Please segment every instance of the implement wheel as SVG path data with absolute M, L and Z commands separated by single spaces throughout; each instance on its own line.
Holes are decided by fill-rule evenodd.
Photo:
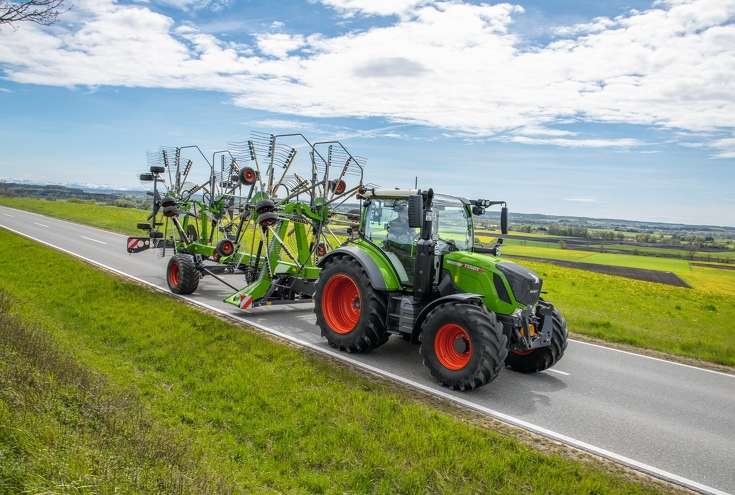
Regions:
M 192 256 L 187 254 L 178 253 L 169 259 L 167 270 L 167 282 L 171 291 L 176 294 L 191 294 L 197 289 L 200 278 L 200 274 L 196 267 Z
M 461 302 L 449 302 L 439 306 L 430 312 L 423 325 L 420 351 L 424 359 L 424 364 L 438 381 L 451 389 L 467 390 L 477 388 L 495 379 L 502 369 L 507 351 L 507 337 L 503 334 L 502 327 L 497 321 L 494 313 L 488 311 L 485 307 Z
M 515 371 L 526 373 L 533 373 L 545 370 L 555 365 L 562 357 L 567 347 L 567 341 L 568 333 L 566 327 L 566 321 L 560 314 L 559 310 L 554 308 L 552 317 L 553 319 L 553 327 L 551 340 L 551 344 L 546 347 L 537 348 L 526 351 L 513 351 L 509 352 L 505 360 L 505 364 Z
M 230 240 L 226 239 L 221 239 L 217 244 L 215 248 L 215 252 L 218 253 L 219 257 L 224 257 L 231 256 L 234 252 L 235 249 L 233 244 Z
M 330 345 L 348 352 L 365 352 L 376 348 L 385 343 L 389 337 L 385 327 L 387 311 L 387 297 L 385 293 L 374 289 L 370 283 L 368 274 L 354 258 L 347 256 L 339 256 L 331 260 L 322 270 L 316 283 L 316 290 L 314 295 L 317 324 L 321 329 L 321 335 L 325 337 Z

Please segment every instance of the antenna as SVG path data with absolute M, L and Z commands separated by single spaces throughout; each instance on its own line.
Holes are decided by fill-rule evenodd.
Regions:
M 415 180 L 415 185 L 414 189 L 417 189 L 417 179 L 418 179 L 416 175 Z

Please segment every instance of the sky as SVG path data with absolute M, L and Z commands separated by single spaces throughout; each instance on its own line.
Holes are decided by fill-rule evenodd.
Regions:
M 445 194 L 506 201 L 511 212 L 695 224 L 735 226 L 735 0 L 532 0 L 497 4 L 468 0 L 248 0 L 74 0 L 72 9 L 50 27 L 27 23 L 0 26 L 0 178 L 43 182 L 107 184 L 116 187 L 139 186 L 138 175 L 147 169 L 146 152 L 166 146 L 198 145 L 207 154 L 249 138 L 251 131 L 279 134 L 302 132 L 310 141 L 339 140 L 353 154 L 367 158 L 365 181 L 387 188 L 430 188 Z

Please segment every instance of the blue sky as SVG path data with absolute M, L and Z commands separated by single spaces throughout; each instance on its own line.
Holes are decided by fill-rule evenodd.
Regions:
M 497 4 L 468 1 L 398 0 L 309 0 L 299 1 L 157 0 L 143 1 L 81 0 L 52 27 L 21 24 L 0 31 L 0 178 L 137 186 L 137 174 L 146 170 L 146 150 L 195 144 L 210 152 L 248 138 L 252 130 L 273 133 L 302 132 L 312 140 L 340 139 L 353 154 L 367 157 L 366 180 L 387 187 L 412 187 L 416 176 L 420 187 L 469 197 L 504 200 L 516 212 L 735 226 L 735 0 L 585 1 L 552 0 Z

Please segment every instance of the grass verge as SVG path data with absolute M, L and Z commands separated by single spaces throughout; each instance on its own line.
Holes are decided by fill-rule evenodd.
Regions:
M 167 427 L 152 418 L 135 394 L 110 382 L 105 376 L 79 364 L 58 349 L 58 344 L 49 334 L 28 318 L 15 313 L 11 298 L 0 288 L 0 461 L 0 493 L 218 493 L 233 493 L 233 485 L 220 473 L 214 473 L 205 465 L 200 451 L 189 443 L 177 428 Z
M 182 463 L 181 471 L 194 478 L 197 472 L 209 480 L 226 479 L 234 493 L 663 493 L 677 489 L 632 476 L 618 467 L 610 472 L 594 459 L 576 460 L 556 452 L 545 452 L 479 425 L 472 417 L 455 408 L 406 394 L 405 390 L 385 382 L 362 377 L 346 368 L 206 315 L 169 298 L 91 268 L 67 256 L 0 230 L 0 255 L 8 256 L 20 250 L 33 261 L 20 270 L 10 263 L 0 264 L 3 291 L 19 302 L 12 317 L 26 322 L 37 319 L 39 329 L 52 335 L 64 354 L 115 389 L 128 390 L 125 402 L 140 402 L 140 406 L 120 410 L 123 418 L 147 415 L 165 440 L 173 436 L 175 445 L 188 445 L 195 454 L 191 464 Z M 60 398 L 77 388 L 92 394 L 64 402 L 46 415 L 44 407 L 29 407 L 26 399 L 14 399 L 16 386 L 3 387 L 0 446 L 3 458 L 0 483 L 7 491 L 99 493 L 92 470 L 112 451 L 126 458 L 117 472 L 116 493 L 141 493 L 134 484 L 149 449 L 136 447 L 134 436 L 129 448 L 112 447 L 98 455 L 71 456 L 78 438 L 46 434 L 48 429 L 68 420 L 73 431 L 92 445 L 105 445 L 104 424 L 96 414 L 87 414 L 84 403 L 93 402 L 100 387 L 78 387 L 79 380 L 55 378 L 59 373 L 41 357 L 29 365 L 33 383 L 58 389 Z M 2 337 L 2 347 L 8 355 L 17 354 L 16 362 L 25 361 L 12 338 Z M 62 479 L 48 480 L 46 465 L 70 466 Z M 16 434 L 17 418 L 25 418 L 29 426 Z

